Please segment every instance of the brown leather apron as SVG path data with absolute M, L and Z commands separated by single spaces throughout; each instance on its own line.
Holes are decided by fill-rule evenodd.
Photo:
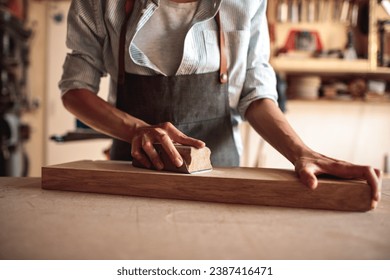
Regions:
M 126 73 L 124 69 L 126 24 L 130 13 L 128 12 L 121 34 L 119 56 L 119 69 L 116 107 L 121 110 L 152 125 L 166 122 L 170 122 L 187 135 L 204 141 L 212 152 L 211 159 L 213 166 L 239 166 L 239 155 L 234 140 L 232 127 L 227 84 L 226 58 L 224 52 L 224 42 L 223 33 L 220 32 L 221 67 L 220 72 L 173 76 L 165 76 L 161 75 L 147 76 Z M 114 139 L 110 155 L 112 160 L 131 160 L 131 147 L 129 143 Z M 220 31 L 219 13 L 216 18 Z

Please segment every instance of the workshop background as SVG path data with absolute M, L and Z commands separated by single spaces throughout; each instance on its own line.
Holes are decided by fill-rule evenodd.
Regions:
M 271 43 L 271 63 L 277 74 L 280 105 L 292 125 L 305 142 L 312 148 L 330 156 L 360 164 L 372 165 L 389 173 L 390 134 L 390 0 L 280 0 L 268 2 L 268 14 Z M 82 159 L 105 159 L 110 140 L 101 138 L 82 127 L 62 105 L 58 85 L 61 76 L 63 63 L 68 50 L 65 45 L 67 12 L 71 1 L 48 1 L 28 0 L 8 1 L 0 0 L 0 78 L 0 176 L 40 176 L 42 166 Z M 292 168 L 291 164 L 260 138 L 247 124 L 243 123 L 241 127 L 244 146 L 242 166 Z M 108 89 L 108 78 L 102 80 L 100 96 L 106 98 Z M 87 140 L 73 140 L 83 137 Z

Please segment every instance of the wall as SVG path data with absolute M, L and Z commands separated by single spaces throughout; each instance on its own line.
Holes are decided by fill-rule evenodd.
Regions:
M 66 48 L 65 42 L 66 40 L 66 23 L 67 13 L 70 5 L 70 1 L 48 2 L 48 10 L 46 19 L 47 23 L 47 73 L 46 86 L 47 90 L 46 103 L 46 115 L 45 124 L 47 128 L 45 135 L 45 143 L 46 151 L 45 164 L 49 165 L 54 164 L 84 159 L 90 159 L 94 160 L 101 159 L 106 159 L 102 151 L 110 146 L 110 140 L 93 140 L 69 142 L 61 144 L 49 140 L 52 135 L 57 134 L 62 134 L 75 129 L 75 118 L 63 107 L 60 96 L 60 91 L 58 87 L 58 83 L 62 74 L 62 67 L 66 55 L 70 50 Z M 99 94 L 102 98 L 106 98 L 108 93 L 108 79 L 103 79 L 101 83 L 101 91 Z
M 24 114 L 22 120 L 31 126 L 31 133 L 30 140 L 24 145 L 29 158 L 30 163 L 29 172 L 29 176 L 40 176 L 41 172 L 41 167 L 44 163 L 46 150 L 45 149 L 45 128 L 44 121 L 46 86 L 46 2 L 29 1 L 29 18 L 28 25 L 33 28 L 34 33 L 30 44 L 30 59 L 29 80 L 28 88 L 31 98 L 35 100 L 40 104 L 38 109 Z
M 51 2 L 30 0 L 29 5 L 29 26 L 33 28 L 34 35 L 31 41 L 31 52 L 30 56 L 31 62 L 29 72 L 29 85 L 32 98 L 38 101 L 40 105 L 37 110 L 24 114 L 23 120 L 30 125 L 32 132 L 30 140 L 24 145 L 30 160 L 30 167 L 29 176 L 41 176 L 41 166 L 83 159 L 104 159 L 103 150 L 110 146 L 110 140 L 97 140 L 83 141 L 61 144 L 51 142 L 50 137 L 55 134 L 63 134 L 75 128 L 75 118 L 63 108 L 58 85 L 62 72 L 62 67 L 66 54 L 69 50 L 65 47 L 66 31 L 66 19 L 70 1 L 61 1 Z M 106 99 L 108 87 L 108 79 L 102 79 L 100 96 Z

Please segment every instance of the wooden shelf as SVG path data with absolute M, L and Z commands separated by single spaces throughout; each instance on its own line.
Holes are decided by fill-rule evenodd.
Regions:
M 369 75 L 373 74 L 382 75 L 390 75 L 390 68 L 384 67 L 379 67 L 372 69 L 369 61 L 365 59 L 361 59 L 349 61 L 340 59 L 316 58 L 302 58 L 277 57 L 271 59 L 271 64 L 277 72 L 296 73 L 330 74 L 356 74 Z
M 379 74 L 390 75 L 390 68 L 388 67 L 378 67 L 375 71 L 375 73 Z
M 368 60 L 362 59 L 350 61 L 339 59 L 317 58 L 295 58 L 281 57 L 271 58 L 271 63 L 275 70 L 280 72 L 301 73 L 338 73 L 342 74 L 351 73 L 355 73 L 364 74 L 370 72 L 370 65 Z
M 318 105 L 323 105 L 327 106 L 337 104 L 341 104 L 344 106 L 368 105 L 379 106 L 386 106 L 386 107 L 390 106 L 390 100 L 373 100 L 351 99 L 329 99 L 319 98 L 311 100 L 307 99 L 288 99 L 288 104 L 309 104 L 311 107 L 313 104 Z
M 323 76 L 330 75 L 360 75 L 368 77 L 374 77 L 378 79 L 390 80 L 390 68 L 384 67 L 379 67 L 377 59 L 378 55 L 378 29 L 377 22 L 378 18 L 388 18 L 387 14 L 384 15 L 377 0 L 363 0 L 359 2 L 369 4 L 369 33 L 367 37 L 362 35 L 355 40 L 360 40 L 361 48 L 358 53 L 366 53 L 368 58 L 348 61 L 335 58 L 296 58 L 285 56 L 271 57 L 271 64 L 277 72 L 288 74 L 299 74 L 306 75 L 311 74 Z M 348 23 L 343 21 L 330 21 L 329 17 L 326 21 L 317 21 L 311 22 L 303 21 L 295 23 L 289 22 L 280 22 L 276 16 L 278 7 L 276 2 L 268 6 L 268 14 L 272 25 L 273 23 L 273 47 L 274 53 L 286 44 L 285 42 L 291 29 L 314 30 L 320 35 L 325 50 L 336 49 L 344 49 L 346 42 L 346 31 L 349 27 Z M 319 1 L 325 3 L 325 0 Z

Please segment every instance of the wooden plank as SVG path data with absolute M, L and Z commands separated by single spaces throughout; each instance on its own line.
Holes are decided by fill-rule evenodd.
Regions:
M 57 165 L 42 168 L 42 189 L 87 192 L 161 198 L 181 199 L 203 201 L 246 204 L 276 206 L 349 211 L 367 211 L 371 209 L 371 189 L 365 182 L 361 181 L 326 179 L 320 179 L 318 188 L 314 192 L 301 184 L 293 171 L 278 169 L 248 168 L 215 168 L 211 171 L 202 173 L 186 174 L 140 169 L 132 166 L 130 162 L 108 161 L 79 161 Z

